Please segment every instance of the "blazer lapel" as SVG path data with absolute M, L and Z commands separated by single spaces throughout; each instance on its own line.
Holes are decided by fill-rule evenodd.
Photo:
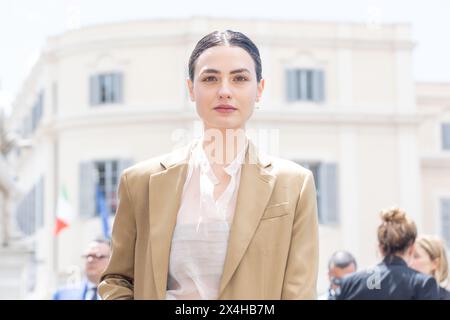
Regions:
M 177 216 L 181 200 L 182 192 L 187 173 L 188 165 L 187 161 L 188 157 L 188 153 L 191 149 L 192 145 L 171 153 L 168 158 L 161 161 L 161 165 L 165 170 L 161 172 L 151 175 L 149 182 L 149 217 L 150 243 L 154 276 L 157 293 L 159 299 L 165 299 L 168 273 L 169 256 L 173 231 L 176 224 Z
M 219 298 L 227 285 L 240 262 L 255 232 L 261 217 L 270 198 L 275 182 L 275 176 L 268 173 L 265 169 L 271 164 L 269 159 L 263 158 L 262 154 L 258 155 L 255 147 L 249 140 L 249 148 L 242 168 L 235 212 L 229 238 L 225 263 L 220 285 Z

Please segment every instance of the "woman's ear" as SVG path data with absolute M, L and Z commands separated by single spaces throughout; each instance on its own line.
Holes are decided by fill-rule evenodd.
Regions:
M 257 91 L 256 102 L 259 102 L 260 98 L 261 100 L 262 93 L 264 89 L 264 79 L 261 79 L 259 83 L 257 85 Z
M 431 264 L 433 268 L 433 272 L 436 272 L 439 268 L 440 262 L 440 258 L 436 258 L 433 260 L 431 260 Z
M 193 88 L 193 82 L 188 78 L 187 77 L 186 81 L 189 93 L 189 94 L 191 101 L 195 101 L 195 98 Z

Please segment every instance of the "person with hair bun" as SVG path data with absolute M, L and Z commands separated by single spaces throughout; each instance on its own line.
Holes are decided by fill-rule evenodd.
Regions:
M 418 237 L 414 249 L 413 257 L 410 264 L 410 267 L 420 272 L 433 276 L 439 284 L 439 298 L 442 300 L 450 300 L 450 292 L 444 288 L 449 285 L 448 263 L 445 246 L 442 240 L 437 237 L 430 235 L 423 235 Z
M 418 300 L 439 299 L 437 282 L 432 276 L 421 273 L 408 267 L 407 263 L 411 259 L 414 249 L 414 245 L 417 235 L 417 229 L 413 220 L 408 217 L 404 211 L 398 208 L 392 208 L 387 210 L 383 210 L 380 214 L 382 222 L 378 228 L 377 233 L 379 250 L 383 258 L 382 262 L 370 269 L 354 273 L 344 278 L 342 282 L 340 295 L 336 298 L 340 300 Z

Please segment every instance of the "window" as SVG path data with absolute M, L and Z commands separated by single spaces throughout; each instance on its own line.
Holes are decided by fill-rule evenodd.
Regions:
M 338 199 L 337 178 L 337 165 L 334 163 L 308 162 L 296 161 L 301 165 L 313 173 L 317 196 L 318 215 L 319 223 L 325 225 L 334 225 L 339 223 Z
M 20 231 L 26 235 L 32 235 L 35 233 L 36 229 L 42 227 L 44 224 L 44 180 L 42 176 L 39 180 L 24 197 L 20 202 L 16 210 L 16 214 L 17 224 Z
M 123 89 L 123 78 L 122 73 L 116 73 L 106 73 L 102 74 L 94 75 L 90 77 L 90 86 L 89 90 L 90 94 L 90 105 L 94 106 L 96 105 L 109 104 L 122 103 Z
M 446 244 L 447 248 L 450 248 L 450 198 L 445 198 L 440 200 L 440 205 L 441 227 L 441 234 Z
M 95 169 L 97 173 L 97 181 L 96 188 L 98 188 L 100 192 L 99 194 L 96 193 L 95 201 L 96 203 L 96 209 L 95 213 L 100 215 L 100 197 L 102 197 L 110 214 L 114 214 L 117 206 L 116 199 L 117 176 L 118 174 L 117 169 L 118 167 L 117 160 L 113 160 L 111 161 L 99 161 L 94 163 Z
M 80 172 L 80 215 L 87 217 L 99 216 L 102 202 L 103 202 L 109 214 L 115 214 L 117 207 L 117 190 L 120 176 L 123 170 L 132 164 L 130 160 L 122 160 L 114 159 L 116 160 L 93 161 L 81 163 Z
M 450 123 L 443 123 L 442 126 L 442 149 L 445 150 L 450 150 Z
M 24 117 L 22 121 L 23 121 L 22 128 L 22 138 L 29 138 L 34 132 L 37 128 L 42 118 L 43 114 L 44 94 L 42 90 L 37 97 L 31 109 L 31 112 Z
M 324 73 L 322 70 L 308 69 L 288 69 L 286 72 L 286 77 L 287 99 L 290 102 L 301 101 L 318 103 L 324 101 Z
M 38 97 L 32 108 L 31 119 L 31 129 L 33 133 L 36 129 L 42 118 L 43 112 L 43 107 L 44 99 L 43 92 L 41 92 L 38 96 Z

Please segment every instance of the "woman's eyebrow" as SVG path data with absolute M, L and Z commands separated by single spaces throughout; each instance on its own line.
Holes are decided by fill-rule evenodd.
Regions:
M 250 71 L 248 69 L 244 68 L 239 68 L 241 69 L 237 69 L 230 72 L 230 74 L 234 74 L 244 72 L 250 73 Z
M 201 74 L 206 73 L 220 74 L 221 72 L 219 70 L 210 68 L 209 69 L 205 69 L 205 70 L 201 72 Z M 230 71 L 230 74 L 234 74 L 244 72 L 250 73 L 251 72 L 247 69 L 245 68 L 242 68 L 238 69 Z

